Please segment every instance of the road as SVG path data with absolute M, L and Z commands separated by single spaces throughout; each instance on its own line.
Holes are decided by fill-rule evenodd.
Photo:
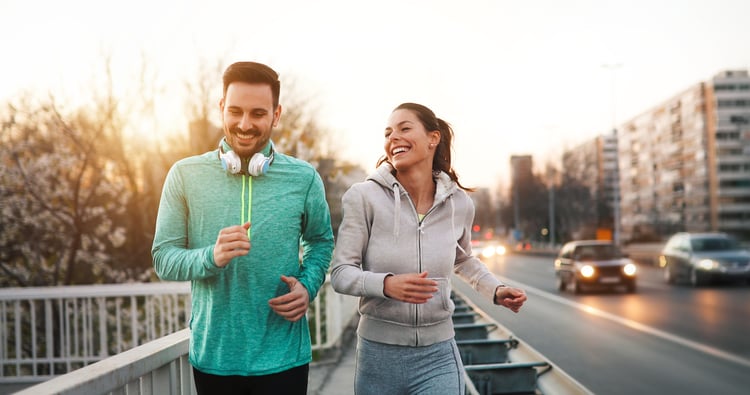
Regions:
M 491 305 L 462 282 L 456 280 L 455 287 L 523 341 L 544 355 L 594 393 L 603 395 L 662 394 L 715 394 L 719 395 L 748 394 L 750 386 L 750 285 L 726 284 L 701 288 L 669 285 L 663 282 L 660 272 L 655 267 L 640 265 L 638 287 L 636 294 L 620 292 L 605 292 L 576 295 L 558 292 L 555 288 L 552 256 L 508 255 L 485 263 L 503 282 L 526 289 L 529 300 L 521 311 L 515 314 L 506 309 Z

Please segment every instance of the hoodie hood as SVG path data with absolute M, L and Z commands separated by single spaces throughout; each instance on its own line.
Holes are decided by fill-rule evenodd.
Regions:
M 405 188 L 400 183 L 393 174 L 394 169 L 391 164 L 385 162 L 378 167 L 374 173 L 367 177 L 367 181 L 373 181 L 384 188 L 392 191 L 394 199 L 394 225 L 393 234 L 396 238 L 399 234 L 400 212 L 400 206 L 402 195 L 410 200 L 415 215 L 417 215 L 415 207 Z M 455 230 L 455 225 L 453 221 L 455 209 L 452 197 L 458 187 L 456 183 L 450 179 L 449 175 L 441 171 L 433 171 L 433 179 L 436 183 L 436 187 L 433 205 L 430 211 L 435 207 L 446 202 L 450 198 L 451 208 L 451 228 Z

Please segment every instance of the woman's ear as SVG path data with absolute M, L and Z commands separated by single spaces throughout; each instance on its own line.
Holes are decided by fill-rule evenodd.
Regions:
M 438 131 L 432 131 L 430 134 L 430 145 L 434 145 L 435 146 L 439 145 L 439 144 L 441 140 L 441 133 Z

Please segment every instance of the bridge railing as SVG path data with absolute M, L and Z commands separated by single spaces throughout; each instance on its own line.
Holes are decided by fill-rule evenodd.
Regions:
M 0 383 L 35 383 L 71 372 L 186 329 L 190 314 L 190 284 L 183 282 L 157 282 L 108 285 L 0 289 Z M 318 296 L 311 304 L 308 315 L 314 352 L 324 350 L 336 344 L 344 329 L 356 312 L 356 299 L 334 293 L 327 280 Z M 163 359 L 161 352 L 157 352 L 157 359 Z

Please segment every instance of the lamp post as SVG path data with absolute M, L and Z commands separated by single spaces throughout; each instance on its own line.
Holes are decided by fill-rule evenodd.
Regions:
M 548 202 L 549 206 L 548 210 L 549 214 L 549 239 L 550 247 L 554 249 L 555 241 L 555 221 L 554 198 L 555 200 L 554 191 L 555 185 L 556 171 L 553 167 L 549 166 L 547 171 L 549 194 Z
M 620 245 L 620 201 L 619 197 L 620 193 L 619 182 L 619 142 L 617 137 L 616 118 L 616 84 L 615 75 L 618 68 L 622 67 L 622 63 L 613 63 L 603 64 L 602 67 L 611 72 L 611 103 L 612 131 L 617 149 L 615 151 L 615 158 L 613 194 L 613 241 L 615 245 Z

